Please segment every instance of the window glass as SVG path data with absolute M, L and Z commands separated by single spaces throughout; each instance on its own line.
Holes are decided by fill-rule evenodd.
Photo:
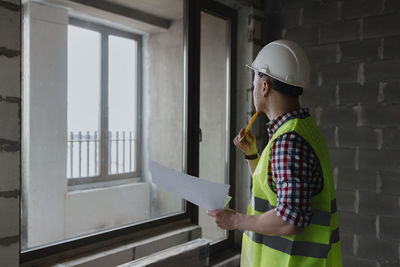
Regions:
M 68 120 L 67 159 L 67 178 L 73 178 L 95 176 L 99 176 L 99 156 L 100 148 L 99 144 L 100 134 L 100 70 L 100 33 L 82 28 L 68 25 L 68 57 L 67 61 L 68 67 L 68 94 L 67 107 L 68 111 L 67 116 Z
M 229 183 L 228 174 L 228 156 L 227 152 L 231 143 L 227 137 L 229 136 L 228 127 L 229 118 L 226 111 L 228 103 L 227 94 L 227 88 L 228 80 L 227 71 L 228 67 L 227 54 L 227 47 L 228 39 L 227 27 L 228 23 L 226 20 L 205 12 L 201 12 L 200 71 L 200 127 L 202 131 L 202 139 L 200 146 L 199 176 L 217 183 Z M 203 236 L 215 242 L 222 240 L 227 237 L 227 231 L 220 229 L 215 223 L 213 218 L 206 215 L 206 212 L 200 208 L 199 211 L 199 225 L 201 225 L 203 230 Z
M 109 58 L 108 101 L 109 153 L 109 174 L 115 174 L 136 171 L 137 129 L 137 42 L 133 40 L 110 35 L 109 38 Z

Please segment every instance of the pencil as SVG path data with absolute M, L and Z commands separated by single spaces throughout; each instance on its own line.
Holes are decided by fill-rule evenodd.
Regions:
M 252 117 L 249 122 L 249 123 L 246 128 L 244 133 L 240 140 L 241 141 L 243 140 L 250 128 L 253 123 L 258 115 L 258 112 L 256 112 Z

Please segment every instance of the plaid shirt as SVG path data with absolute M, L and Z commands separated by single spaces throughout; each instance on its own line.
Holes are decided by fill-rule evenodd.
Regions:
M 277 195 L 277 205 L 274 209 L 275 214 L 284 220 L 299 227 L 306 227 L 310 222 L 312 216 L 311 205 L 311 197 L 322 190 L 323 177 L 321 167 L 318 159 L 310 144 L 295 132 L 290 132 L 284 134 L 275 140 L 272 146 L 272 151 L 270 161 L 268 165 L 268 183 L 270 187 Z M 281 115 L 273 120 L 269 121 L 267 125 L 270 140 L 273 135 L 280 126 L 289 120 L 296 118 L 304 118 L 310 116 L 308 109 L 299 109 Z

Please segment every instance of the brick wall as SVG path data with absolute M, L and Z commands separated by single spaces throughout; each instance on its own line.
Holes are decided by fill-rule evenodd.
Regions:
M 312 64 L 312 86 L 304 94 L 302 104 L 310 108 L 327 140 L 329 146 L 337 187 L 337 195 L 344 262 L 344 266 L 382 266 L 399 266 L 400 238 L 400 86 L 400 0 L 347 0 L 343 1 L 323 0 L 281 0 L 275 7 L 274 11 L 268 10 L 269 18 L 278 18 L 280 31 L 275 37 L 293 40 L 305 47 Z M 265 34 L 270 34 L 267 26 Z
M 20 40 L 20 0 L 0 0 L 0 266 L 18 266 L 19 258 L 19 223 L 20 211 L 19 207 L 20 185 L 20 132 L 21 112 L 20 83 L 21 79 L 20 62 L 21 49 Z

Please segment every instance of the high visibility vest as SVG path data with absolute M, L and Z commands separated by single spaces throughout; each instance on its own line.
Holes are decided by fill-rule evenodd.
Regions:
M 273 208 L 277 205 L 277 197 L 275 192 L 271 190 L 267 180 L 268 164 L 270 164 L 271 148 L 275 140 L 285 133 L 295 132 L 305 139 L 311 146 L 319 159 L 323 175 L 323 190 L 311 198 L 312 217 L 309 225 L 299 235 L 270 236 L 246 230 L 243 235 L 241 262 L 241 267 L 255 267 L 259 266 L 266 267 L 342 267 L 341 249 L 339 236 L 338 219 L 334 183 L 328 150 L 323 137 L 313 119 L 309 116 L 303 119 L 293 119 L 286 122 L 276 131 L 263 152 L 253 175 L 252 195 L 248 209 L 247 214 L 251 215 L 262 214 Z

